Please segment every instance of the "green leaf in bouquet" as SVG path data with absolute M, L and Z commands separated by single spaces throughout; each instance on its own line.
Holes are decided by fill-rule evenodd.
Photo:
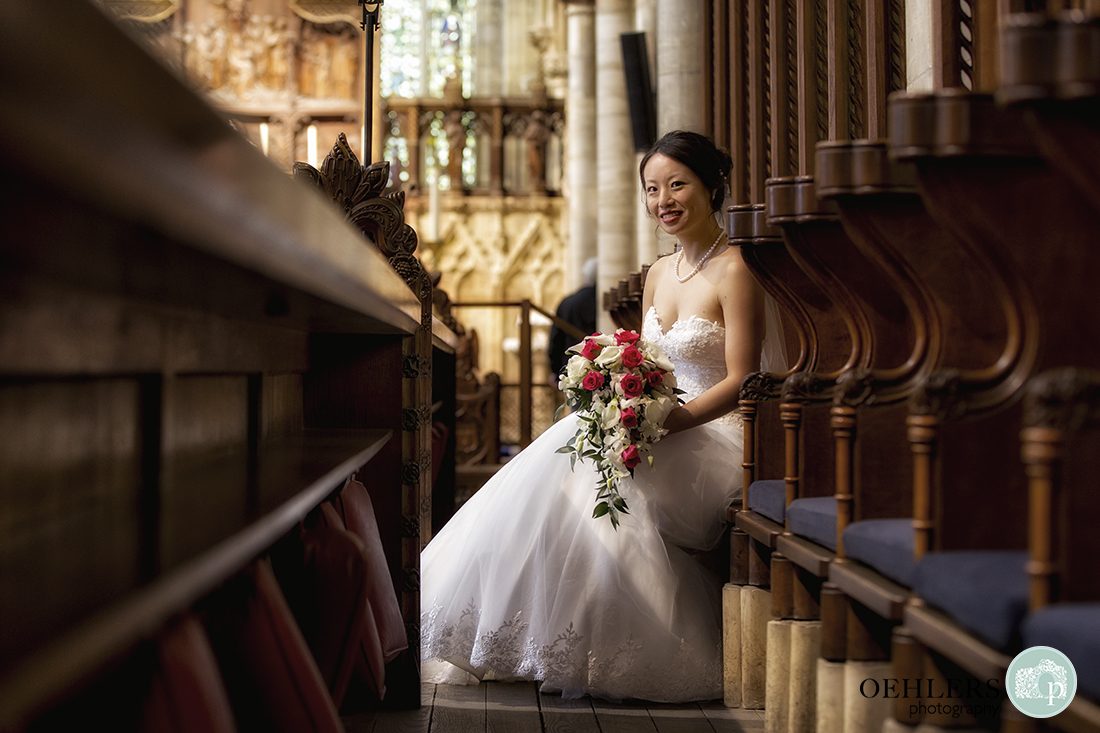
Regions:
M 577 459 L 577 455 L 575 452 L 571 453 L 570 458 L 571 464 L 570 462 L 571 471 L 574 470 L 576 461 Z
M 610 510 L 609 506 L 606 502 L 602 502 L 597 504 L 593 512 L 593 518 L 598 518 L 603 516 L 607 514 Z M 614 519 L 612 519 L 612 520 L 614 524 Z
M 554 452 L 558 453 L 572 453 L 576 450 L 573 445 L 568 444 L 559 448 Z
M 562 403 L 556 410 L 554 414 L 553 421 L 557 421 L 563 411 L 567 407 L 567 403 Z
M 624 514 L 629 513 L 627 507 L 625 500 L 620 496 L 618 496 L 613 500 L 613 504 L 616 509 Z

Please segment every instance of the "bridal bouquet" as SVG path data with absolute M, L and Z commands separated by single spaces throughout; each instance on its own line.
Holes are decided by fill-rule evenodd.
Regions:
M 568 406 L 578 414 L 580 428 L 572 439 L 556 452 L 571 454 L 571 466 L 575 466 L 577 458 L 592 459 L 601 477 L 597 490 L 597 504 L 592 515 L 596 518 L 607 515 L 614 526 L 618 527 L 620 513 L 628 513 L 626 502 L 617 489 L 622 478 L 633 475 L 635 467 L 645 460 L 652 466 L 651 446 L 667 433 L 662 426 L 669 413 L 681 402 L 671 363 L 660 347 L 642 340 L 637 332 L 620 329 L 612 334 L 594 334 L 567 350 L 572 354 L 564 369 L 558 386 L 566 395 Z

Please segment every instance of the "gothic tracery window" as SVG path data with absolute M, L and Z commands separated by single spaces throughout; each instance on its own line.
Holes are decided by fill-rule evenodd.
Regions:
M 387 0 L 382 15 L 380 72 L 382 96 L 412 99 L 445 99 L 456 106 L 473 94 L 474 43 L 476 0 Z M 457 110 L 449 113 L 437 112 L 421 122 L 421 158 L 424 168 L 419 179 L 443 189 L 473 187 L 477 178 L 477 138 L 469 115 Z M 383 155 L 405 170 L 409 164 L 408 142 L 400 137 L 400 128 L 395 122 L 388 131 Z M 408 179 L 409 173 L 404 170 L 394 173 L 397 184 Z M 462 181 L 453 180 L 457 174 Z

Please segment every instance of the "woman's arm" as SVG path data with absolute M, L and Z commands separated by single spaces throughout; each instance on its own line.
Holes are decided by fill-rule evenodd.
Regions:
M 741 383 L 745 376 L 756 369 L 760 361 L 760 352 L 764 331 L 763 291 L 744 263 L 739 249 L 727 259 L 726 273 L 719 283 L 717 297 L 722 310 L 725 328 L 725 356 L 727 376 L 705 392 L 669 414 L 664 427 L 672 433 L 691 428 L 724 415 L 736 408 Z
M 662 260 L 667 258 L 658 257 L 658 259 L 651 265 L 647 275 L 643 290 L 642 307 L 642 314 L 643 322 L 654 300 L 654 293 L 664 265 Z

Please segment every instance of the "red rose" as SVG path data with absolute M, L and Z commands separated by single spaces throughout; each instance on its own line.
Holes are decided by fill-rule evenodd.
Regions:
M 621 413 L 621 422 L 624 427 L 629 428 L 634 428 L 638 426 L 639 420 L 636 411 L 632 408 L 624 408 Z
M 622 452 L 621 456 L 627 469 L 632 469 L 638 465 L 641 461 L 641 457 L 636 446 L 630 445 Z
M 641 365 L 644 361 L 644 354 L 633 345 L 628 345 L 623 350 L 621 356 L 622 364 L 628 368 L 635 368 Z
M 655 370 L 645 373 L 646 382 L 651 386 L 656 387 L 660 386 L 663 381 L 663 372 L 659 370 Z
M 644 388 L 644 383 L 640 376 L 633 374 L 625 374 L 620 381 L 620 385 L 623 393 L 627 398 L 632 398 L 641 394 Z
M 582 387 L 587 390 L 592 391 L 596 390 L 604 386 L 605 378 L 602 373 L 592 370 L 582 379 Z
M 585 342 L 580 354 L 585 358 L 591 360 L 596 358 L 602 350 L 601 346 L 588 338 Z
M 616 345 L 622 346 L 623 345 L 635 345 L 639 339 L 639 335 L 633 331 L 620 331 L 615 333 Z

